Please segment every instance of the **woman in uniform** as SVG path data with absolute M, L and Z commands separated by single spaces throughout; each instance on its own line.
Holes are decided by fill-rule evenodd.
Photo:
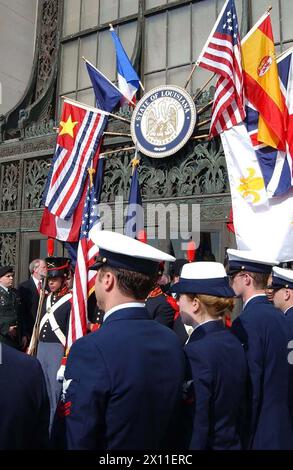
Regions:
M 37 356 L 42 366 L 44 372 L 50 404 L 50 429 L 51 427 L 62 387 L 62 383 L 57 381 L 57 373 L 61 365 L 62 358 L 65 354 L 65 349 L 68 331 L 71 306 L 72 295 L 66 282 L 69 270 L 69 260 L 66 258 L 54 257 L 46 258 L 47 268 L 48 286 L 50 293 L 45 299 L 43 304 L 40 322 L 38 351 Z
M 229 286 L 228 279 L 223 265 L 215 262 L 197 262 L 187 264 L 183 266 L 179 282 L 173 286 L 172 290 L 179 295 L 179 308 L 182 321 L 187 325 L 192 327 L 193 331 L 185 347 L 191 373 L 189 384 L 193 385 L 193 403 L 190 407 L 191 423 L 188 439 L 189 448 L 207 450 L 242 449 L 243 422 L 247 380 L 247 368 L 245 354 L 240 342 L 225 326 L 223 318 L 227 310 L 232 309 L 234 292 Z M 189 392 L 189 404 L 191 395 Z

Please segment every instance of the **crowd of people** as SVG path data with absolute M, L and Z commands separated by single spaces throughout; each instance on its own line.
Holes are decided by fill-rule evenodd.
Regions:
M 30 279 L 13 288 L 14 273 L 11 266 L 0 267 L 0 340 L 2 364 L 0 370 L 1 397 L 0 402 L 0 449 L 133 450 L 242 450 L 293 450 L 293 362 L 289 358 L 293 337 L 293 269 L 279 267 L 278 262 L 258 253 L 227 249 L 228 263 L 226 267 L 215 261 L 189 262 L 172 256 L 139 241 L 114 232 L 98 231 L 92 237 L 99 250 L 99 255 L 91 269 L 96 270 L 95 299 L 89 301 L 89 333 L 75 342 L 69 352 L 64 373 L 61 365 L 65 356 L 72 297 L 71 290 L 73 278 L 69 259 L 53 257 L 31 261 Z M 233 310 L 236 296 L 242 300 L 242 311 L 228 328 L 226 318 Z M 163 273 L 165 261 L 171 264 L 170 280 Z M 36 357 L 28 356 L 33 341 L 37 342 Z

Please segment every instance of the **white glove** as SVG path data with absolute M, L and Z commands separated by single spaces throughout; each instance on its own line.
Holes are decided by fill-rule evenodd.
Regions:
M 61 364 L 61 365 L 57 372 L 56 378 L 58 382 L 63 382 L 64 378 L 65 369 L 65 365 L 63 364 Z

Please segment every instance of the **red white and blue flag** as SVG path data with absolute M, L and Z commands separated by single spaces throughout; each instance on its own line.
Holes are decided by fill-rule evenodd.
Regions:
M 293 152 L 293 72 L 292 49 L 282 55 L 278 61 L 278 70 L 284 108 L 286 128 L 286 151 L 282 151 L 270 146 L 263 144 L 258 141 L 258 132 L 259 114 L 251 104 L 247 102 L 246 111 L 247 115 L 245 121 L 246 126 L 252 142 L 264 180 L 268 197 L 281 196 L 289 191 L 293 184 L 292 162 Z
M 257 251 L 261 253 L 270 252 L 272 257 L 280 261 L 287 261 L 293 259 L 293 199 L 292 176 L 292 107 L 293 99 L 292 50 L 280 56 L 278 67 L 284 103 L 286 103 L 286 125 L 287 153 L 259 143 L 257 138 L 258 114 L 249 104 L 246 120 L 221 134 L 221 138 L 225 154 L 230 184 L 236 240 L 238 249 Z
M 118 83 L 119 89 L 124 96 L 130 102 L 135 102 L 135 95 L 140 85 L 140 80 L 130 61 L 129 57 L 127 55 L 119 38 L 116 34 L 112 26 L 110 29 L 113 41 L 115 46 L 116 52 L 117 65 Z
M 50 213 L 64 220 L 70 219 L 73 215 L 83 193 L 88 168 L 92 165 L 92 161 L 95 154 L 107 120 L 107 113 L 66 99 L 64 102 L 56 148 L 52 166 L 48 176 L 43 198 L 44 205 Z
M 70 218 L 66 220 L 54 215 L 45 207 L 43 212 L 39 230 L 41 233 L 45 235 L 49 238 L 57 239 L 61 241 L 72 243 L 73 242 L 78 242 L 80 233 L 80 229 L 82 221 L 83 212 L 88 189 L 88 180 L 86 180 L 81 198 L 76 208 L 74 214 Z M 100 151 L 101 141 L 100 142 L 98 148 L 93 158 L 93 163 L 91 167 L 96 168 Z
M 96 271 L 90 270 L 90 268 L 94 263 L 99 250 L 90 237 L 92 231 L 101 230 L 99 210 L 99 205 L 104 169 L 104 158 L 101 157 L 98 162 L 98 171 L 93 183 L 92 176 L 89 183 L 88 192 L 85 203 L 77 253 L 77 260 L 75 268 L 73 291 L 72 293 L 73 297 L 70 321 L 68 337 L 67 338 L 67 348 L 69 349 L 74 341 L 85 334 L 87 330 L 87 304 L 88 296 L 93 292 L 95 283 Z
M 146 242 L 146 235 L 144 231 L 144 211 L 142 205 L 142 200 L 138 176 L 138 169 L 139 161 L 137 157 L 137 149 L 135 155 L 132 161 L 133 170 L 130 189 L 128 204 L 127 209 L 127 214 L 125 220 L 124 234 L 132 238 L 135 238 L 141 241 Z
M 196 63 L 201 67 L 205 68 L 219 75 L 216 85 L 212 113 L 210 129 L 210 136 L 215 136 L 243 121 L 245 115 L 241 58 L 241 49 L 237 15 L 234 0 L 227 0 L 209 37 Z

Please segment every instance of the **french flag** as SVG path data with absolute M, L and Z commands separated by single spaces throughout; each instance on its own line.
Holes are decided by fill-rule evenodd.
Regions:
M 118 87 L 121 92 L 127 99 L 131 104 L 135 104 L 135 95 L 140 85 L 140 80 L 129 59 L 122 45 L 120 40 L 116 34 L 112 26 L 110 26 L 110 30 L 115 47 L 116 51 L 117 64 L 118 82 Z

